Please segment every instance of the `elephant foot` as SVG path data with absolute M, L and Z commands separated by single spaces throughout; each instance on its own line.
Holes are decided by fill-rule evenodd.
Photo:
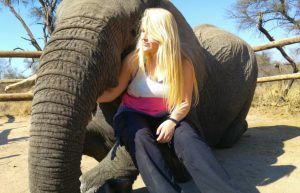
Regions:
M 86 188 L 86 184 L 82 178 L 80 178 L 81 183 L 81 187 L 80 188 L 82 193 L 132 193 L 132 186 L 133 182 L 131 180 L 127 179 L 110 179 L 105 182 L 102 186 L 98 187 L 95 186 L 88 189 Z
M 80 192 L 83 193 L 94 193 L 96 192 L 98 188 L 97 186 L 89 187 L 89 184 L 83 176 L 82 175 L 79 179 L 81 183 L 80 188 Z
M 117 143 L 116 143 L 112 149 L 100 163 L 90 170 L 83 174 L 80 178 L 81 185 L 80 189 L 82 193 L 110 192 L 115 193 L 130 193 L 132 189 L 132 185 L 138 174 L 138 172 L 132 161 L 130 156 L 126 150 Z

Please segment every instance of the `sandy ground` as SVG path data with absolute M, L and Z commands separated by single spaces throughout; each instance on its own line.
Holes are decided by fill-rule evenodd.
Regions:
M 300 193 L 300 115 L 289 116 L 282 113 L 278 113 L 272 114 L 260 111 L 251 110 L 247 118 L 250 128 L 233 148 L 220 150 L 214 150 L 215 155 L 224 167 L 231 177 L 234 185 L 243 193 Z M 29 192 L 28 185 L 28 175 L 27 168 L 29 129 L 30 117 L 16 117 L 6 116 L 0 118 L 0 193 L 25 193 Z M 86 171 L 97 163 L 92 159 L 83 155 L 82 166 L 82 170 Z M 134 185 L 134 193 L 147 193 L 147 191 L 140 177 L 139 177 Z M 193 182 L 181 184 L 187 193 L 198 193 Z

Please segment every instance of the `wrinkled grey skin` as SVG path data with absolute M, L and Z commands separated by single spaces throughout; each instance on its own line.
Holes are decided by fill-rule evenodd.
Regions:
M 210 146 L 231 147 L 248 127 L 245 118 L 250 106 L 256 84 L 257 68 L 254 53 L 246 43 L 228 33 L 211 26 L 200 26 L 194 33 L 178 10 L 169 1 L 139 0 L 114 0 L 64 0 L 60 6 L 57 23 L 53 34 L 44 51 L 38 73 L 34 94 L 30 135 L 29 162 L 29 179 L 31 192 L 58 192 L 73 193 L 80 192 L 80 184 L 82 192 L 94 192 L 110 178 L 125 178 L 132 181 L 136 178 L 137 172 L 129 156 L 125 150 L 117 145 L 112 148 L 115 141 L 111 124 L 113 115 L 119 103 L 119 99 L 111 103 L 101 105 L 102 111 L 98 110 L 93 120 L 88 124 L 90 115 L 94 108 L 96 99 L 106 88 L 117 85 L 117 79 L 123 57 L 135 47 L 139 20 L 144 9 L 148 7 L 162 7 L 172 11 L 178 23 L 183 53 L 193 60 L 200 92 L 200 103 L 192 109 L 187 118 L 191 121 L 194 126 L 204 137 Z M 81 174 L 80 167 L 82 153 L 95 157 L 100 162 L 98 166 L 85 174 L 79 179 Z M 176 162 L 167 155 L 167 159 L 173 167 Z M 180 169 L 176 169 L 174 174 L 181 173 Z

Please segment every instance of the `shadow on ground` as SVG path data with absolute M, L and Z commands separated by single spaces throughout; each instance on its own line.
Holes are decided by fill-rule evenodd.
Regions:
M 6 129 L 0 132 L 0 145 L 4 145 L 9 143 L 16 142 L 22 140 L 27 140 L 30 138 L 28 137 L 22 137 L 9 139 L 9 137 L 8 137 L 12 129 Z
M 12 155 L 3 157 L 0 157 L 0 160 L 14 157 L 20 156 L 22 154 L 16 154 Z
M 217 158 L 231 177 L 233 185 L 239 189 L 243 193 L 260 193 L 256 186 L 266 186 L 278 180 L 283 177 L 291 174 L 297 167 L 293 165 L 272 165 L 277 162 L 277 158 L 284 153 L 284 142 L 300 135 L 300 128 L 296 127 L 281 125 L 276 126 L 258 127 L 251 128 L 244 134 L 240 140 L 234 147 L 227 149 L 215 149 L 213 150 Z M 185 192 L 190 193 L 194 193 L 198 192 L 194 182 L 189 182 L 183 185 Z M 133 193 L 148 193 L 147 188 L 140 188 L 133 191 Z
M 15 117 L 11 115 L 7 115 L 6 114 L 7 120 L 8 118 L 7 123 L 13 123 L 15 121 Z
M 241 139 L 233 148 L 220 150 L 214 150 L 215 154 L 231 177 L 233 183 L 242 193 L 259 193 L 256 187 L 259 186 L 265 186 L 274 182 L 285 176 L 290 175 L 297 167 L 293 165 L 272 165 L 277 162 L 277 158 L 284 153 L 284 142 L 294 138 L 300 136 L 300 128 L 296 127 L 281 125 L 275 126 L 257 127 L 251 128 L 243 135 Z

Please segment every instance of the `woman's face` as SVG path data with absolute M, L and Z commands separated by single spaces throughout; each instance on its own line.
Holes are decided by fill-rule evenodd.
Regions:
M 149 37 L 148 33 L 144 30 L 142 28 L 141 33 L 142 48 L 145 54 L 148 55 L 155 55 L 159 47 L 159 43 L 150 36 Z

